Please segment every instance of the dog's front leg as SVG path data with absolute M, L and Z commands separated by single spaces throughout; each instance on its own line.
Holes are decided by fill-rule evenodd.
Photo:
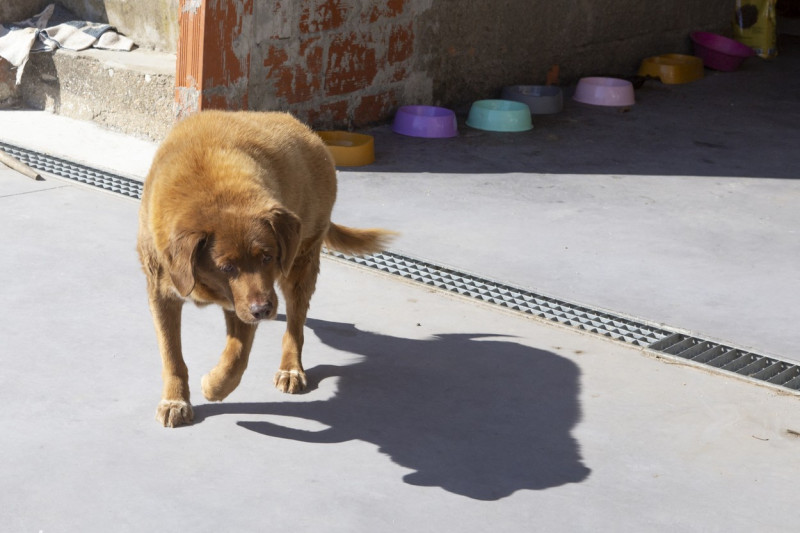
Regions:
M 160 294 L 154 289 L 150 296 L 150 306 L 154 321 L 162 362 L 162 371 L 163 387 L 162 398 L 157 408 L 156 419 L 166 427 L 173 427 L 191 423 L 193 419 L 193 411 L 190 402 L 190 395 L 188 381 L 188 371 L 182 355 L 181 336 L 181 314 L 183 301 L 177 298 Z
M 287 305 L 287 328 L 282 341 L 282 354 L 280 367 L 274 378 L 274 384 L 280 391 L 292 394 L 303 391 L 307 385 L 306 376 L 302 364 L 302 349 L 304 341 L 303 330 L 304 319 L 300 320 L 296 314 L 289 314 Z
M 282 355 L 280 367 L 274 378 L 275 387 L 286 393 L 295 393 L 303 391 L 307 385 L 306 375 L 302 365 L 302 352 L 304 341 L 304 334 L 303 330 L 311 297 L 314 291 L 319 268 L 319 247 L 309 253 L 296 258 L 291 270 L 281 283 L 281 288 L 286 300 L 287 328 L 282 340 Z
M 236 315 L 234 311 L 224 310 L 227 329 L 227 342 L 217 366 L 202 378 L 202 388 L 204 396 L 211 401 L 221 401 L 231 393 L 239 384 L 247 365 L 255 334 L 258 325 L 244 323 Z

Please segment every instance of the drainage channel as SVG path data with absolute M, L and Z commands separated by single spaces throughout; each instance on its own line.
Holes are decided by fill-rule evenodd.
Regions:
M 0 142 L 0 149 L 32 168 L 41 172 L 45 172 L 85 184 L 93 186 L 131 198 L 140 199 L 142 192 L 142 183 L 136 180 L 117 175 L 57 157 L 38 153 L 30 150 Z
M 533 316 L 646 349 L 660 355 L 796 393 L 800 391 L 800 366 L 765 355 L 752 352 L 694 336 L 662 326 L 656 326 L 606 311 L 599 310 L 535 293 L 522 288 L 497 282 L 432 263 L 390 252 L 385 252 L 363 257 L 352 256 L 333 251 L 325 251 L 332 257 L 456 294 L 489 303 L 527 315 Z M 132 198 L 140 199 L 143 185 L 138 181 L 73 162 L 0 142 L 1 149 L 34 169 L 89 185 Z

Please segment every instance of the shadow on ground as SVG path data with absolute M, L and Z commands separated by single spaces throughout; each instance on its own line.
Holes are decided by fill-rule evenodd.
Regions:
M 322 444 L 358 440 L 374 443 L 397 464 L 415 471 L 403 477 L 411 485 L 436 487 L 477 500 L 499 500 L 521 489 L 538 490 L 584 481 L 591 471 L 582 464 L 579 446 L 570 431 L 580 419 L 578 366 L 553 353 L 527 347 L 500 336 L 477 334 L 446 334 L 423 340 L 401 338 L 361 331 L 349 324 L 308 319 L 307 325 L 327 346 L 363 356 L 361 363 L 345 366 L 322 365 L 307 370 L 312 390 L 324 379 L 339 377 L 336 396 L 324 401 L 272 403 L 209 404 L 196 406 L 196 421 L 221 414 L 282 415 L 317 421 L 329 427 L 319 432 L 302 431 L 263 421 L 240 421 L 237 425 L 265 436 Z

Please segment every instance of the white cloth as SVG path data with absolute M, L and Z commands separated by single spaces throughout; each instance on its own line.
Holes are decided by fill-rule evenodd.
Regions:
M 132 40 L 116 32 L 113 27 L 107 24 L 76 20 L 75 15 L 59 4 L 50 4 L 42 12 L 31 18 L 20 22 L 0 25 L 0 56 L 17 68 L 16 84 L 20 83 L 25 65 L 31 52 L 48 52 L 61 48 L 78 51 L 92 47 L 120 51 L 130 51 L 135 44 Z

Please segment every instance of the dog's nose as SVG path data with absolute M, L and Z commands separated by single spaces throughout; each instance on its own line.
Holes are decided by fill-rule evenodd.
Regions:
M 249 310 L 255 319 L 260 320 L 267 318 L 270 314 L 272 310 L 272 304 L 268 302 L 263 304 L 254 303 L 249 306 Z

